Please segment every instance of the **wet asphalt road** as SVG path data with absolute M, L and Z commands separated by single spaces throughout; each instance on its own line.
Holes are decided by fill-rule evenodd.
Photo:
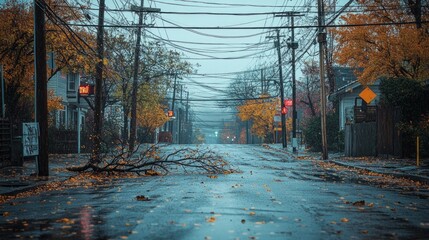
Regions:
M 278 152 L 260 146 L 242 145 L 213 145 L 212 148 L 222 153 L 241 173 L 222 175 L 212 178 L 204 174 L 172 174 L 161 177 L 148 177 L 136 179 L 116 180 L 111 184 L 89 189 L 77 188 L 60 191 L 49 191 L 36 196 L 18 199 L 0 206 L 0 239 L 166 239 L 429 239 L 429 201 L 414 194 L 403 194 L 398 191 L 361 184 L 350 181 L 341 181 L 316 168 L 311 160 L 295 160 L 290 154 Z M 151 201 L 136 201 L 138 195 L 148 197 Z

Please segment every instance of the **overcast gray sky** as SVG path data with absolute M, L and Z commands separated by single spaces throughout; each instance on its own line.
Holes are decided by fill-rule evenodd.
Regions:
M 197 68 L 198 74 L 190 76 L 180 81 L 186 85 L 190 95 L 190 99 L 210 99 L 214 100 L 227 97 L 221 92 L 227 90 L 229 84 L 238 72 L 245 71 L 253 68 L 276 67 L 277 61 L 277 55 L 274 48 L 273 40 L 265 38 L 270 35 L 274 35 L 272 27 L 290 26 L 290 19 L 286 17 L 275 17 L 273 13 L 292 11 L 297 11 L 306 15 L 295 19 L 295 26 L 316 25 L 317 1 L 309 1 L 267 0 L 263 1 L 239 0 L 232 1 L 220 0 L 213 1 L 205 0 L 161 0 L 159 1 L 145 1 L 146 6 L 160 8 L 164 12 L 146 20 L 158 26 L 201 27 L 242 27 L 246 29 L 147 29 L 147 36 L 164 39 L 165 44 L 170 48 L 183 52 L 186 59 L 192 63 L 201 65 Z M 206 102 L 192 101 L 192 107 L 197 117 L 197 125 L 199 120 L 208 121 L 199 125 L 204 127 L 213 126 L 212 132 L 219 123 L 214 121 L 225 119 L 231 119 L 232 115 L 219 114 L 234 111 L 233 109 L 219 109 L 215 101 Z M 317 60 L 317 45 L 312 44 L 315 34 L 315 28 L 301 28 L 295 30 L 296 40 L 301 45 L 297 52 L 297 56 L 303 55 L 297 66 L 298 71 L 304 59 L 313 58 Z M 289 62 L 291 55 L 282 42 L 284 62 Z M 283 68 L 285 81 L 290 77 L 290 64 L 286 64 Z M 286 36 L 280 40 L 285 42 L 291 34 L 290 29 L 282 29 L 280 34 Z M 248 15 L 222 15 L 222 13 L 246 14 Z M 174 14 L 170 12 L 178 12 L 182 14 Z M 199 12 L 204 14 L 190 14 Z M 285 84 L 286 90 L 289 85 Z

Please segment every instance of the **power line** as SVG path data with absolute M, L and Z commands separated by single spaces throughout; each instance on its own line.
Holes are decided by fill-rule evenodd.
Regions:
M 153 29 L 175 29 L 192 30 L 196 29 L 201 30 L 264 30 L 287 29 L 291 29 L 291 26 L 281 26 L 259 27 L 220 27 L 198 26 L 186 26 L 188 27 L 180 26 L 166 26 L 144 25 L 127 25 L 119 24 L 113 25 L 104 25 L 104 27 L 109 28 L 134 28 L 143 27 Z M 381 26 L 404 25 L 409 25 L 418 23 L 415 21 L 409 21 L 407 22 L 395 22 L 373 23 L 351 24 L 344 24 L 322 25 L 303 25 L 295 26 L 295 28 L 299 28 L 303 29 L 308 28 L 317 28 L 321 27 L 328 28 L 360 27 Z M 206 34 L 205 35 L 214 37 L 227 38 L 238 38 L 251 37 L 259 35 L 269 33 L 267 32 L 261 32 L 256 34 L 241 36 L 218 36 Z M 89 27 L 95 27 L 98 25 L 92 24 L 66 23 L 70 26 Z M 420 23 L 425 24 L 429 23 L 429 21 L 423 21 Z

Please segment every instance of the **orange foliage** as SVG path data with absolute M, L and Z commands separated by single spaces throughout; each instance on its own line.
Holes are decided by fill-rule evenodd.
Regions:
M 0 63 L 4 68 L 4 74 L 5 84 L 9 98 L 5 100 L 8 106 L 28 106 L 27 102 L 30 102 L 34 95 L 34 82 L 33 78 L 34 72 L 34 27 L 33 2 L 24 1 L 6 0 L 0 6 L 0 32 L 5 33 L 0 35 Z M 56 67 L 48 72 L 48 74 L 55 73 L 59 71 L 67 72 L 68 71 L 75 72 L 90 71 L 94 67 L 90 46 L 94 46 L 93 36 L 81 29 L 71 27 L 76 34 L 73 34 L 62 25 L 46 17 L 46 44 L 47 52 L 55 52 L 55 63 Z M 73 9 L 64 7 L 63 1 L 55 0 L 45 1 L 59 17 L 65 21 L 76 21 L 83 17 L 80 10 Z M 26 111 L 26 110 L 15 108 L 6 109 L 10 116 L 20 116 L 19 111 Z
M 244 105 L 238 107 L 238 112 L 239 110 L 238 116 L 242 121 L 246 121 L 250 120 L 252 121 L 252 125 L 251 129 L 252 133 L 260 137 L 265 137 L 272 132 L 273 128 L 274 114 L 275 116 L 276 110 L 277 102 L 270 99 L 258 99 L 256 100 L 250 100 L 246 101 Z
M 401 5 L 403 2 L 399 0 L 386 1 L 366 0 L 358 1 L 360 13 L 351 13 L 344 16 L 342 18 L 346 25 L 359 25 L 376 24 L 374 25 L 353 27 L 343 27 L 337 28 L 332 31 L 338 44 L 338 50 L 335 54 L 336 61 L 340 64 L 345 64 L 349 66 L 360 70 L 358 73 L 358 80 L 363 84 L 371 83 L 381 77 L 403 77 L 418 80 L 426 80 L 429 76 L 429 38 L 427 33 L 429 29 L 428 23 L 422 23 L 422 28 L 418 29 L 415 24 L 396 24 L 399 23 L 415 22 L 415 18 L 405 7 Z M 422 20 L 425 21 L 429 20 L 429 16 L 422 14 Z M 387 23 L 384 25 L 376 25 L 380 23 Z
M 158 92 L 159 86 L 155 83 L 146 83 L 141 86 L 139 90 L 141 98 L 139 100 L 137 104 L 138 105 L 137 114 L 137 122 L 140 127 L 147 128 L 150 132 L 161 126 L 170 119 L 166 115 L 164 111 L 165 107 L 161 102 L 165 92 Z

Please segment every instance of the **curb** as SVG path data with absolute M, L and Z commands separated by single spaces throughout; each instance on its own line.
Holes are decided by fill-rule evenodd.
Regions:
M 422 182 L 429 185 L 429 177 L 425 177 L 416 175 L 399 173 L 385 172 L 377 171 L 372 169 L 361 167 L 354 166 L 333 160 L 328 160 L 327 162 L 341 166 L 350 168 L 358 170 L 362 170 L 380 174 L 389 175 L 399 178 L 403 178 L 411 180 L 416 181 Z

